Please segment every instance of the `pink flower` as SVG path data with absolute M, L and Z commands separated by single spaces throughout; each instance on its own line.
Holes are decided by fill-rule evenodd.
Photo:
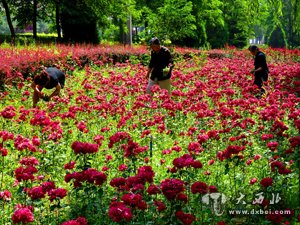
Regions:
M 252 185 L 257 182 L 257 178 L 254 178 L 250 179 L 250 183 L 249 181 L 250 185 Z
M 4 110 L 0 112 L 0 116 L 1 114 L 3 118 L 7 119 L 11 119 L 16 115 L 16 111 L 15 107 L 11 106 L 7 106 L 7 107 L 3 109 Z
M 70 169 L 70 170 L 74 168 L 76 163 L 75 161 L 71 161 L 71 162 L 65 164 L 64 167 L 65 170 Z
M 88 220 L 87 222 L 86 218 L 82 217 L 79 217 L 75 220 L 70 220 L 62 223 L 61 225 L 88 225 Z
M 7 156 L 8 154 L 8 150 L 4 148 L 1 148 L 0 146 L 0 152 L 3 157 Z
M 13 212 L 12 219 L 14 224 L 21 223 L 25 224 L 30 223 L 34 221 L 34 216 L 32 212 L 29 208 L 26 207 L 20 208 Z
M 40 146 L 40 141 L 38 137 L 37 136 L 33 136 L 35 137 L 32 137 L 32 144 L 38 147 Z
M 67 190 L 62 188 L 56 188 L 58 189 L 53 189 L 49 191 L 48 196 L 49 194 L 49 199 L 51 202 L 55 199 L 63 199 L 67 194 Z
M 133 216 L 130 208 L 126 207 L 126 206 L 124 203 L 120 202 L 112 202 L 110 206 L 109 207 L 108 215 L 114 222 L 129 221 L 131 220 Z
M 35 200 L 45 198 L 45 193 L 42 186 L 36 186 L 29 190 L 28 195 L 32 200 Z
M 128 166 L 124 164 L 121 164 L 118 168 L 119 171 L 126 171 L 128 168 Z
M 4 201 L 8 201 L 11 200 L 11 194 L 12 196 L 11 192 L 7 191 L 9 190 L 3 190 L 5 191 L 0 191 L 0 200 L 3 199 Z
M 267 146 L 271 151 L 275 151 L 278 147 L 279 146 L 278 142 L 269 142 L 267 145 Z

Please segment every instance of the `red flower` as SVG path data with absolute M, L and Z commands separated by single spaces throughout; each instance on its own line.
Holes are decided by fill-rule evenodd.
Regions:
M 75 220 L 70 220 L 63 223 L 60 225 L 88 225 L 88 224 L 87 220 L 83 217 L 79 217 Z
M 187 195 L 183 193 L 179 193 L 176 198 L 176 199 L 185 203 L 189 202 L 188 201 L 188 199 Z
M 74 151 L 75 154 L 81 154 L 79 153 L 86 154 L 90 154 L 98 152 L 98 146 L 97 144 L 87 143 L 76 141 L 72 143 L 71 147 Z
M 226 223 L 222 221 L 221 221 L 216 224 L 218 225 L 226 225 Z
M 11 119 L 16 115 L 16 111 L 15 107 L 11 106 L 7 106 L 7 107 L 3 109 L 4 110 L 0 112 L 0 116 L 1 114 L 3 118 L 7 119 Z
M 32 137 L 32 144 L 38 147 L 39 145 L 40 147 L 40 141 L 38 137 L 37 136 L 33 136 L 35 137 Z
M 27 166 L 30 166 L 39 165 L 39 164 L 38 160 L 34 157 L 32 156 L 28 156 L 30 157 L 25 157 L 21 159 L 20 164 Z
M 255 178 L 250 179 L 250 183 L 249 181 L 250 185 L 252 185 L 257 182 L 257 179 Z
M 51 181 L 47 181 L 41 184 L 41 185 L 43 189 L 43 190 L 46 194 L 47 191 L 47 193 L 51 190 L 55 188 L 55 183 Z
M 11 192 L 10 192 L 7 190 L 3 191 L 0 191 L 0 200 L 3 199 L 4 201 L 8 201 L 11 200 Z
M 272 178 L 268 177 L 267 178 L 263 178 L 260 182 L 261 185 L 265 188 L 269 186 L 272 186 L 273 181 Z
M 180 157 L 173 160 L 173 164 L 175 167 L 180 169 L 181 168 L 188 167 L 192 166 L 192 165 L 194 161 L 193 157 L 188 154 L 184 154 L 184 155 Z
M 202 182 L 195 182 L 191 187 L 191 192 L 194 194 L 198 193 L 202 194 L 206 194 L 208 191 L 208 185 L 206 183 Z
M 65 170 L 69 169 L 73 169 L 75 166 L 76 162 L 75 161 L 71 161 L 71 162 L 65 164 L 64 167 Z
M 132 194 L 124 194 L 121 199 L 122 199 L 123 202 L 127 205 L 133 208 L 137 208 L 143 210 L 147 208 L 147 206 L 145 202 L 143 201 L 142 196 L 138 193 L 139 194 L 134 194 L 130 193 Z
M 161 182 L 160 187 L 165 197 L 169 200 L 174 200 L 178 194 L 184 191 L 185 190 L 184 186 L 184 182 L 181 180 L 172 178 L 170 179 L 166 179 Z
M 300 146 L 300 136 L 295 136 L 297 137 L 290 138 L 289 142 L 290 142 L 291 147 L 295 147 Z
M 160 212 L 165 210 L 166 209 L 166 205 L 161 201 L 156 201 L 155 199 L 154 204 L 157 208 L 158 211 Z
M 120 191 L 121 191 L 125 189 L 125 184 L 126 186 L 127 180 L 125 178 L 121 177 L 122 178 L 114 178 L 110 181 L 110 185 L 113 187 L 117 187 L 119 192 Z
M 127 207 L 126 206 L 124 203 L 120 202 L 112 202 L 109 208 L 108 214 L 111 219 L 116 222 L 126 221 L 130 221 L 131 220 L 133 215 L 132 214 L 131 209 Z
M 21 223 L 25 224 L 30 223 L 34 221 L 34 216 L 31 210 L 27 207 L 22 207 L 24 208 L 20 208 L 13 212 L 12 219 L 14 224 Z
M 34 179 L 34 178 L 33 174 L 38 172 L 38 171 L 35 167 L 31 166 L 25 167 L 25 168 L 21 166 L 22 167 L 20 167 L 15 170 L 15 174 L 16 178 L 19 182 L 23 180 L 24 181 L 30 180 L 33 181 Z
M 266 219 L 273 222 L 274 223 L 280 224 L 283 220 L 283 216 L 280 214 L 278 212 L 278 215 L 276 211 L 276 213 L 274 212 L 272 212 L 266 216 Z
M 41 199 L 45 197 L 45 193 L 42 187 L 43 186 L 35 186 L 37 187 L 33 187 L 28 193 L 28 195 L 32 200 Z
M 278 147 L 279 146 L 278 142 L 269 142 L 267 145 L 267 146 L 271 151 L 275 151 Z
M 197 218 L 193 215 L 188 213 L 184 213 L 180 210 L 181 211 L 177 211 L 176 214 L 176 218 L 180 220 L 184 225 L 189 225 L 193 223 L 196 219 Z
M 147 192 L 149 195 L 155 195 L 160 193 L 161 192 L 158 186 L 157 186 L 153 184 L 152 184 L 148 187 Z
M 58 189 L 54 189 L 50 190 L 48 194 L 50 198 L 48 199 L 52 202 L 55 199 L 63 199 L 67 194 L 67 190 L 62 188 L 56 188 Z
M 126 171 L 128 168 L 128 166 L 124 164 L 121 164 L 118 168 L 119 171 Z
M 3 157 L 7 156 L 8 154 L 8 150 L 4 148 L 1 148 L 0 146 L 0 152 Z

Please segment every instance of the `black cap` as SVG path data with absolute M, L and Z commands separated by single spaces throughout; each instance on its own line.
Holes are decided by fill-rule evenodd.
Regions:
M 258 48 L 256 45 L 252 45 L 250 46 L 249 46 L 248 50 L 252 52 L 259 49 Z
M 152 44 L 156 45 L 160 45 L 160 42 L 158 38 L 156 37 L 154 37 L 149 41 L 149 45 L 154 45 Z

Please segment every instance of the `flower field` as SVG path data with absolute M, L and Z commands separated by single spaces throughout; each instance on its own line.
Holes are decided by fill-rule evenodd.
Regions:
M 1 48 L 0 80 L 4 89 L 0 95 L 0 224 L 82 225 L 115 224 L 167 225 L 190 224 L 222 225 L 227 224 L 300 224 L 300 97 L 300 52 L 281 49 L 264 49 L 270 69 L 270 78 L 266 87 L 266 94 L 260 99 L 255 98 L 257 91 L 249 72 L 253 66 L 253 60 L 247 50 L 227 49 L 223 50 L 201 51 L 174 48 L 175 66 L 172 78 L 172 92 L 171 96 L 154 85 L 152 98 L 145 93 L 148 50 L 143 47 L 132 49 L 121 47 L 103 48 L 99 47 L 61 46 L 15 50 Z M 54 65 L 66 72 L 66 85 L 60 96 L 49 102 L 40 101 L 37 108 L 32 108 L 31 77 L 40 71 L 43 65 L 47 66 Z

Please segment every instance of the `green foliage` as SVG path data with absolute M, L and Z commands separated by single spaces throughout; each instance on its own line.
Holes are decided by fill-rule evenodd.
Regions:
M 166 0 L 164 5 L 157 9 L 157 14 L 152 14 L 151 19 L 149 26 L 154 34 L 164 40 L 169 39 L 173 41 L 179 40 L 186 37 L 190 37 L 194 36 L 194 31 L 196 30 L 195 21 L 195 17 L 191 14 L 192 8 L 192 3 L 189 1 L 187 2 L 183 0 Z
M 82 42 L 99 43 L 98 37 L 96 19 L 97 21 L 97 17 L 91 6 L 80 0 L 73 1 L 69 1 L 65 0 L 66 1 L 62 1 L 62 8 L 61 16 L 64 39 L 68 41 Z

